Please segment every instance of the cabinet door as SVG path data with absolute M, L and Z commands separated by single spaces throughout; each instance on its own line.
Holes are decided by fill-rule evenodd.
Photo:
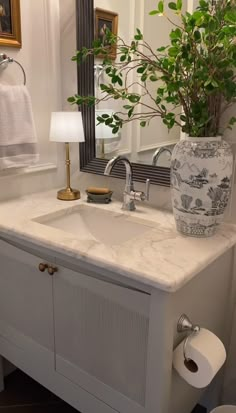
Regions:
M 6 242 L 0 240 L 0 335 L 12 343 L 21 348 L 30 348 L 30 344 L 36 343 L 53 351 L 54 340 L 53 339 L 53 316 L 52 293 L 52 278 L 47 271 L 41 273 L 38 268 L 40 262 L 44 262 L 44 260 L 31 254 L 17 248 Z
M 116 285 L 60 267 L 58 271 L 53 278 L 55 327 L 56 371 L 63 375 L 119 411 L 132 412 L 143 412 L 145 404 L 146 370 L 149 320 L 149 295 L 138 291 Z

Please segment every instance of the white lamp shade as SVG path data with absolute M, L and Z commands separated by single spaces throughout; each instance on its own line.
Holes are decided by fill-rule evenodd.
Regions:
M 112 128 L 107 125 L 104 124 L 106 123 L 102 123 L 98 125 L 97 126 L 98 120 L 97 122 L 97 117 L 101 116 L 104 114 L 106 114 L 110 116 L 114 114 L 114 111 L 110 109 L 97 109 L 95 112 L 96 135 L 96 139 L 110 139 L 118 137 L 118 132 L 117 134 L 113 134 L 112 132 Z
M 80 112 L 52 112 L 51 116 L 50 133 L 50 140 L 56 142 L 84 142 L 84 131 L 83 127 L 82 116 Z

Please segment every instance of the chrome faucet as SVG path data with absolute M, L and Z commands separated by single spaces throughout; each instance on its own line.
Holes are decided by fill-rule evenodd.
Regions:
M 146 194 L 141 191 L 135 191 L 133 181 L 133 173 L 131 164 L 129 160 L 124 156 L 116 156 L 111 159 L 107 164 L 103 175 L 110 175 L 113 168 L 118 162 L 122 162 L 125 166 L 126 170 L 126 179 L 125 188 L 123 194 L 123 202 L 122 209 L 132 211 L 136 209 L 134 200 L 144 201 L 145 200 L 149 200 L 149 195 L 150 181 L 151 180 L 147 179 L 146 184 Z
M 157 148 L 152 157 L 152 165 L 155 166 L 156 166 L 159 158 L 161 154 L 165 152 L 169 152 L 170 155 L 172 155 L 172 151 L 169 147 L 165 146 L 167 147 L 161 147 Z

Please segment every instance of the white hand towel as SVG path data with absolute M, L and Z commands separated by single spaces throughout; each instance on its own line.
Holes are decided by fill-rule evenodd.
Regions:
M 36 163 L 39 159 L 37 140 L 30 96 L 25 85 L 10 86 L 12 85 L 0 85 L 0 170 L 10 168 L 25 167 Z

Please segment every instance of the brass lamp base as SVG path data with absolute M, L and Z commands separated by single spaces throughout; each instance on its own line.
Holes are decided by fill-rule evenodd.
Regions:
M 66 167 L 67 183 L 67 187 L 64 189 L 58 191 L 57 194 L 57 199 L 67 201 L 71 201 L 80 199 L 80 191 L 78 190 L 72 189 L 70 185 L 70 164 L 69 147 L 69 143 L 67 142 L 65 143 L 66 151 Z
M 78 190 L 73 189 L 69 187 L 64 189 L 63 189 L 57 192 L 57 199 L 66 201 L 70 201 L 80 199 L 80 191 Z

